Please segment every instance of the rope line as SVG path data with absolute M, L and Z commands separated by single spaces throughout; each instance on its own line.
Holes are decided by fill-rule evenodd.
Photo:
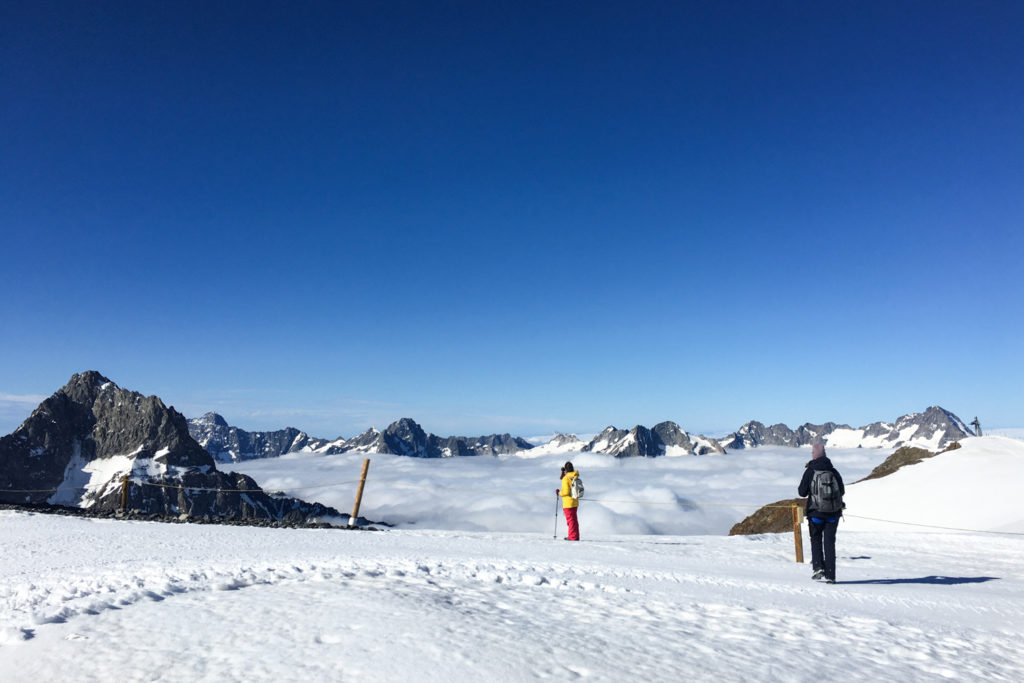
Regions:
M 865 520 L 895 524 L 937 529 L 941 530 L 965 532 L 1024 536 L 1023 532 L 999 531 L 969 529 L 932 525 L 918 523 L 904 522 L 867 517 L 849 514 L 851 515 L 843 515 L 855 518 Z
M 151 486 L 160 488 L 204 492 L 231 493 L 266 493 L 267 489 L 262 488 L 250 489 L 229 489 L 185 486 L 166 484 L 130 479 L 129 482 L 142 486 Z M 272 491 L 288 492 L 312 489 L 316 488 L 335 487 L 351 484 L 358 483 L 358 479 L 357 481 L 340 482 L 327 484 L 313 485 L 280 489 L 269 487 Z
M 611 504 L 656 505 L 699 508 L 706 507 L 771 509 L 793 509 L 796 505 L 762 505 L 746 503 L 733 504 L 689 502 L 630 500 L 593 498 L 587 497 L 586 502 Z M 540 499 L 549 499 L 550 495 L 505 492 L 459 487 L 448 487 L 383 480 L 378 479 L 377 482 L 399 487 L 493 495 L 509 497 Z M 847 517 L 892 524 L 959 532 L 1003 535 L 1024 536 L 1023 532 L 1000 531 L 971 529 L 889 520 L 844 513 Z M 249 489 L 230 489 L 184 486 L 129 479 L 132 484 L 168 489 L 220 493 L 267 493 L 263 488 Z M 53 489 L 0 489 L 0 493 L 56 493 L 62 491 L 85 490 L 89 487 L 61 487 Z M 289 492 L 321 488 L 329 488 L 357 484 L 358 480 L 277 489 L 273 491 Z

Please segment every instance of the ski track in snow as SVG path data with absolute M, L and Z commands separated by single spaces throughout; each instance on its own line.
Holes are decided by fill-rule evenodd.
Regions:
M 793 563 L 792 537 L 786 534 L 751 537 L 606 537 L 571 545 L 542 535 L 462 532 L 363 532 L 262 529 L 87 520 L 0 512 L 4 561 L 0 574 L 0 678 L 6 681 L 69 680 L 352 680 L 516 680 L 589 678 L 595 680 L 752 680 L 808 681 L 831 677 L 858 680 L 1023 680 L 1024 661 L 1017 647 L 1024 630 L 1024 547 L 1019 539 L 950 534 L 840 533 L 839 585 L 811 583 L 807 566 Z

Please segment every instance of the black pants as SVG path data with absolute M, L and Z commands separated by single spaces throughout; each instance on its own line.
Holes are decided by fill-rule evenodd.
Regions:
M 814 570 L 823 569 L 826 579 L 835 580 L 836 559 L 835 546 L 836 533 L 838 525 L 838 520 L 834 522 L 825 521 L 819 524 L 809 519 L 809 525 L 812 560 L 812 566 Z

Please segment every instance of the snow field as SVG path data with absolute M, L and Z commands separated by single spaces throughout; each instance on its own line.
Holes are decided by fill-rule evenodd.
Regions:
M 1022 680 L 1024 661 L 1016 646 L 1024 632 L 1024 546 L 1019 539 L 955 534 L 839 533 L 839 585 L 829 586 L 809 581 L 810 567 L 793 563 L 792 536 L 723 537 L 609 536 L 572 545 L 537 534 L 424 531 L 368 532 L 266 529 L 89 520 L 0 512 L 5 554 L 0 592 L 0 678 L 6 681 L 182 680 L 445 681 L 589 678 L 596 680 L 820 680 L 821 676 L 858 680 Z
M 468 681 L 591 680 L 846 681 L 1024 681 L 1024 674 L 1024 521 L 1014 495 L 991 495 L 993 481 L 1008 491 L 1024 478 L 1024 443 L 986 436 L 886 478 L 849 486 L 847 517 L 840 525 L 836 586 L 811 582 L 809 565 L 795 564 L 792 534 L 728 537 L 723 532 L 751 510 L 736 501 L 760 504 L 794 496 L 808 449 L 765 450 L 724 456 L 620 461 L 582 454 L 573 458 L 588 484 L 580 515 L 584 542 L 571 544 L 551 538 L 557 511 L 553 491 L 560 459 L 467 458 L 441 462 L 373 455 L 363 514 L 399 524 L 385 531 L 294 530 L 81 519 L 0 511 L 0 680 L 7 681 Z M 358 474 L 363 456 L 285 458 L 246 464 L 261 485 L 316 487 Z M 849 483 L 864 475 L 889 453 L 858 449 L 828 453 Z M 937 525 L 952 510 L 956 527 L 983 530 L 996 523 L 1008 534 L 954 533 L 903 525 L 868 528 L 868 516 Z M 308 489 L 346 513 L 353 485 Z

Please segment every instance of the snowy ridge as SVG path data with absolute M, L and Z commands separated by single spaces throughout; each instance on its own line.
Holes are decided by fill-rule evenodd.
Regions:
M 799 447 L 821 442 L 836 448 L 892 448 L 909 445 L 935 450 L 973 434 L 963 421 L 945 409 L 934 406 L 924 412 L 905 415 L 893 423 L 877 422 L 858 429 L 830 422 L 821 425 L 805 424 L 793 430 L 783 424 L 767 426 L 752 420 L 722 439 L 689 433 L 674 422 L 664 421 L 651 428 L 639 425 L 627 430 L 610 426 L 586 443 L 574 435 L 556 434 L 538 445 L 527 440 L 507 434 L 478 437 L 440 437 L 426 432 L 411 418 L 401 418 L 382 431 L 372 428 L 350 439 L 316 439 L 295 428 L 269 432 L 246 432 L 230 425 L 219 415 L 212 413 L 188 421 L 190 434 L 219 462 L 232 462 L 300 453 L 331 455 L 349 452 L 366 454 L 377 453 L 434 458 L 487 455 L 512 455 L 526 457 L 583 452 L 603 453 L 617 457 L 656 457 L 664 455 L 711 455 L 763 446 Z

